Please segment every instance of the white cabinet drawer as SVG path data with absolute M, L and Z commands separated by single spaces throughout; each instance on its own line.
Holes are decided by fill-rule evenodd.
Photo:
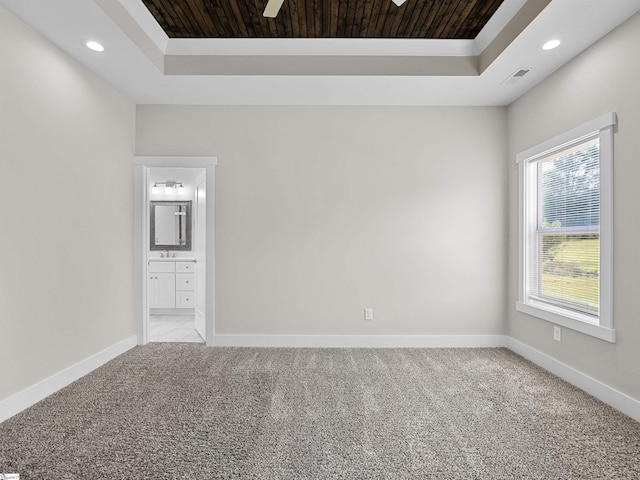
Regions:
M 176 291 L 176 308 L 195 308 L 195 294 L 192 292 L 188 292 Z
M 189 273 L 176 273 L 176 290 L 181 291 L 195 291 L 195 274 Z
M 176 272 L 181 273 L 190 273 L 195 272 L 195 263 L 193 262 L 177 262 L 175 263 L 176 267 Z
M 164 272 L 169 273 L 175 272 L 175 262 L 154 262 L 149 262 L 148 271 L 154 273 L 160 273 Z

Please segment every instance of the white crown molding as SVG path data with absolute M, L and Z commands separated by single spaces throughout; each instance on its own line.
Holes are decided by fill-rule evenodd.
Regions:
M 383 38 L 365 39 L 326 38 L 321 39 L 311 38 L 262 39 L 248 38 L 237 39 L 222 38 L 218 39 L 169 39 L 166 55 L 227 55 L 248 56 L 259 55 L 272 56 L 303 55 L 318 56 L 322 55 L 353 56 L 367 55 L 382 56 L 473 56 L 478 48 L 474 40 L 399 39 L 387 39 Z

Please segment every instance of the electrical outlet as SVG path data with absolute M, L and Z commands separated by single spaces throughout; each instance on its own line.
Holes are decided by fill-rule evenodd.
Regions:
M 560 342 L 561 340 L 561 328 L 557 326 L 554 326 L 554 330 L 553 335 L 554 340 Z
M 364 315 L 364 319 L 368 321 L 372 321 L 373 319 L 373 308 L 365 308 Z

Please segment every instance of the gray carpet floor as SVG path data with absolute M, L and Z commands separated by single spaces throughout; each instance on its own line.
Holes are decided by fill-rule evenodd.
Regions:
M 426 479 L 640 479 L 640 424 L 505 349 L 289 349 L 209 348 L 196 344 L 150 344 L 130 351 L 0 425 L 0 472 L 20 473 L 22 479 Z

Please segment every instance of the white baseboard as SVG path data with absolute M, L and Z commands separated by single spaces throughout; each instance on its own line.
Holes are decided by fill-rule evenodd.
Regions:
M 15 394 L 0 401 L 0 422 L 2 422 L 45 398 L 113 359 L 137 345 L 137 336 L 133 335 L 79 362 Z
M 356 348 L 478 348 L 505 347 L 527 359 L 634 419 L 640 422 L 640 402 L 565 364 L 511 337 L 500 335 L 215 335 L 215 346 L 249 347 Z M 137 345 L 137 336 L 131 336 L 5 399 L 0 401 L 0 423 L 85 375 Z
M 319 348 L 470 348 L 505 347 L 527 359 L 634 419 L 640 422 L 640 402 L 569 366 L 521 342 L 505 335 L 231 335 L 219 334 L 214 337 L 214 345 L 220 347 L 264 347 Z
M 506 347 L 506 336 L 502 335 L 231 335 L 219 334 L 214 336 L 214 346 L 239 347 L 289 347 L 312 348 L 464 348 L 495 347 Z
M 637 421 L 640 421 L 640 402 L 575 369 L 511 337 L 507 337 L 507 348 L 584 391 L 632 418 Z

